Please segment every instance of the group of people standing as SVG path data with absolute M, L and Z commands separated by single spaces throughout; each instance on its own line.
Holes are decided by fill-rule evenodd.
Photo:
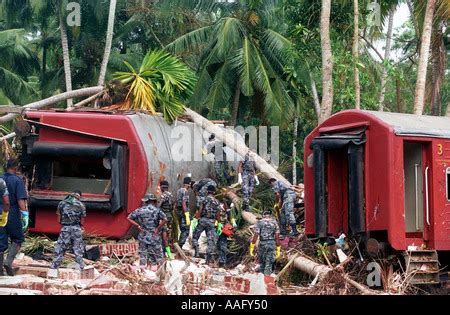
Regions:
M 139 245 L 140 264 L 142 268 L 149 265 L 154 271 L 163 259 L 163 247 L 167 256 L 171 259 L 171 245 L 176 242 L 182 248 L 188 239 L 191 227 L 193 232 L 192 243 L 195 257 L 199 257 L 199 239 L 202 233 L 206 232 L 207 242 L 206 264 L 212 264 L 217 252 L 219 266 L 226 266 L 226 253 L 228 237 L 232 234 L 232 229 L 237 226 L 236 221 L 232 215 L 230 207 L 225 203 L 220 203 L 215 196 L 217 184 L 212 178 L 205 178 L 196 183 L 189 176 L 183 179 L 183 186 L 178 189 L 175 198 L 169 190 L 169 183 L 165 181 L 160 182 L 161 194 L 159 202 L 155 195 L 149 194 L 143 199 L 144 205 L 130 214 L 128 218 L 131 224 L 137 226 L 140 232 L 138 237 Z M 193 189 L 196 195 L 196 213 L 191 217 L 189 189 Z M 174 222 L 174 214 L 178 223 L 179 235 Z
M 227 248 L 229 237 L 233 235 L 237 226 L 234 214 L 234 204 L 227 202 L 221 202 L 214 196 L 221 182 L 217 183 L 217 170 L 224 174 L 224 164 L 215 165 L 216 179 L 205 178 L 195 183 L 190 177 L 185 177 L 175 196 L 170 192 L 168 180 L 159 182 L 161 193 L 159 198 L 153 194 L 146 194 L 142 200 L 142 206 L 129 214 L 128 221 L 138 229 L 140 267 L 156 270 L 164 258 L 164 251 L 168 259 L 172 258 L 172 245 L 177 242 L 181 249 L 186 242 L 192 229 L 192 245 L 195 257 L 199 257 L 199 240 L 202 233 L 206 233 L 207 240 L 206 263 L 212 265 L 218 255 L 218 265 L 223 268 L 227 263 Z M 12 262 L 24 240 L 24 233 L 28 226 L 27 192 L 23 180 L 16 175 L 18 163 L 15 159 L 7 162 L 7 171 L 0 180 L 0 275 L 3 275 L 3 266 L 8 275 L 13 275 Z M 254 237 L 250 243 L 250 253 L 253 257 L 256 244 L 259 238 L 258 255 L 262 272 L 267 275 L 271 274 L 274 262 L 281 252 L 280 237 L 287 237 L 287 227 L 290 226 L 291 236 L 298 235 L 294 213 L 295 192 L 287 185 L 273 178 L 268 181 L 275 194 L 276 204 L 274 209 L 278 214 L 278 222 L 272 215 L 272 210 L 264 210 L 263 217 L 257 222 Z M 86 207 L 81 201 L 82 191 L 73 191 L 59 203 L 56 211 L 61 230 L 55 248 L 55 254 L 51 266 L 50 273 L 58 269 L 67 250 L 72 247 L 79 271 L 84 268 L 83 257 L 85 248 L 82 237 L 84 220 L 86 216 Z M 250 204 L 255 185 L 259 185 L 255 162 L 249 151 L 240 163 L 238 169 L 238 182 L 241 186 L 242 198 L 241 211 L 251 211 Z M 194 191 L 196 199 L 194 216 L 191 216 L 190 189 Z M 8 255 L 4 261 L 4 253 L 8 248 Z
M 197 182 L 192 181 L 191 177 L 186 177 L 177 192 L 175 198 L 169 190 L 169 183 L 165 181 L 160 182 L 161 194 L 159 204 L 156 196 L 150 195 L 144 199 L 144 206 L 131 213 L 129 217 L 130 222 L 139 227 L 140 256 L 140 263 L 143 268 L 149 263 L 154 270 L 163 259 L 163 247 L 167 256 L 171 258 L 171 243 L 178 243 L 181 249 L 188 239 L 191 227 L 193 232 L 192 237 L 192 246 L 194 250 L 194 257 L 199 257 L 199 238 L 204 231 L 207 239 L 206 264 L 212 264 L 217 253 L 218 259 L 218 264 L 221 268 L 227 264 L 227 242 L 237 226 L 233 213 L 234 205 L 227 202 L 221 202 L 214 196 L 219 185 L 215 180 L 210 178 L 205 178 Z M 294 205 L 296 198 L 296 193 L 286 184 L 273 178 L 268 181 L 275 194 L 276 204 L 273 210 L 278 212 L 279 223 L 274 217 L 271 210 L 264 211 L 262 219 L 258 221 L 255 230 L 255 235 L 250 244 L 250 253 L 253 257 L 256 244 L 259 238 L 258 254 L 261 272 L 267 275 L 272 273 L 274 260 L 281 254 L 280 238 L 299 235 L 294 214 Z M 240 163 L 238 169 L 238 182 L 241 186 L 242 198 L 241 211 L 250 211 L 250 205 L 251 197 L 255 187 L 259 182 L 254 161 L 249 151 Z M 191 217 L 189 189 L 194 191 L 196 198 L 196 211 Z M 178 221 L 179 232 L 174 223 L 174 216 Z M 146 223 L 146 218 L 150 218 L 151 224 Z M 288 236 L 288 225 L 291 231 Z M 145 203 L 150 200 L 150 204 Z

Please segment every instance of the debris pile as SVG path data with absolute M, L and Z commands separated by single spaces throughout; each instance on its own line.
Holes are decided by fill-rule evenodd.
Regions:
M 39 237 L 32 240 L 26 248 L 26 252 L 40 259 L 35 259 L 22 253 L 17 256 L 14 262 L 16 277 L 0 277 L 0 295 L 131 295 L 212 295 L 261 294 L 281 294 L 275 283 L 275 277 L 265 277 L 261 274 L 244 271 L 244 265 L 229 271 L 222 269 L 206 266 L 203 259 L 194 259 L 188 262 L 182 257 L 167 261 L 155 272 L 148 270 L 141 270 L 138 265 L 138 260 L 136 242 L 118 243 L 107 243 L 96 245 L 102 255 L 97 261 L 85 260 L 86 266 L 84 270 L 80 272 L 70 268 L 71 255 L 67 254 L 66 268 L 60 268 L 56 278 L 50 278 L 48 273 L 50 265 L 48 253 L 53 244 L 50 240 Z
M 380 284 L 373 289 L 366 286 L 371 271 L 368 265 L 372 260 L 362 256 L 356 248 L 356 243 L 336 239 L 336 244 L 318 246 L 301 235 L 298 239 L 284 243 L 283 255 L 277 262 L 277 276 L 265 276 L 257 271 L 258 266 L 253 258 L 245 255 L 241 263 L 228 270 L 205 265 L 204 259 L 191 257 L 185 253 L 190 251 L 187 245 L 182 251 L 178 246 L 176 259 L 166 261 L 156 272 L 140 269 L 138 264 L 137 241 L 131 240 L 123 243 L 94 241 L 87 248 L 96 261 L 85 259 L 86 267 L 82 272 L 71 269 L 73 255 L 66 254 L 64 268 L 60 269 L 56 278 L 49 278 L 48 274 L 54 242 L 44 237 L 36 237 L 28 239 L 22 253 L 17 256 L 14 262 L 16 277 L 0 277 L 0 295 L 287 295 L 331 295 L 382 294 L 416 294 L 425 292 L 411 285 L 410 280 L 412 276 L 402 272 L 400 268 L 394 268 L 393 263 L 385 260 L 378 260 L 380 268 Z M 310 262 L 318 273 L 310 275 L 306 272 L 301 272 L 296 264 Z M 251 233 L 251 228 L 247 228 L 246 233 Z

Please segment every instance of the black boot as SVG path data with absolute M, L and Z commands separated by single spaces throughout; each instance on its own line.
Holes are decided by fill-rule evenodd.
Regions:
M 280 224 L 280 237 L 284 239 L 287 236 L 288 232 L 286 226 L 287 225 Z
M 213 263 L 213 259 L 212 259 L 211 255 L 208 255 L 207 253 L 206 257 L 205 264 L 211 267 Z
M 4 276 L 3 264 L 4 260 L 4 252 L 0 252 L 0 276 Z
M 297 229 L 296 224 L 291 224 L 291 236 L 298 236 L 299 234 L 298 230 Z
M 6 259 L 5 262 L 5 269 L 6 271 L 9 276 L 13 276 L 15 275 L 12 264 L 13 264 L 14 259 L 19 251 L 21 246 L 13 242 L 10 246 L 8 250 L 8 254 Z
M 200 247 L 196 246 L 194 248 L 194 257 L 197 258 L 199 257 L 199 248 Z

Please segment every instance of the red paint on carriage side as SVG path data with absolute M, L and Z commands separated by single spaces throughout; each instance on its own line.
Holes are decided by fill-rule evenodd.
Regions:
M 127 115 L 111 115 L 103 113 L 81 112 L 68 112 L 60 113 L 52 111 L 30 111 L 26 113 L 26 119 L 37 120 L 42 123 L 50 125 L 108 138 L 122 139 L 126 141 L 128 154 L 127 183 L 127 200 L 126 209 L 121 210 L 114 214 L 100 211 L 91 211 L 86 219 L 85 229 L 88 234 L 120 238 L 124 237 L 129 231 L 131 226 L 126 218 L 129 213 L 141 205 L 141 199 L 147 190 L 148 164 L 146 154 L 133 124 Z M 41 128 L 38 141 L 80 144 L 100 144 L 111 143 L 108 140 L 74 134 L 69 132 L 65 132 L 55 129 Z M 52 234 L 59 234 L 60 226 L 56 219 L 55 209 L 39 208 L 36 212 L 36 226 L 29 231 L 34 232 Z M 48 192 L 57 196 L 59 192 Z
M 409 244 L 419 245 L 424 244 L 428 247 L 439 250 L 450 250 L 450 201 L 447 197 L 446 171 L 450 169 L 450 140 L 447 136 L 420 134 L 400 135 L 396 134 L 394 127 L 370 112 L 353 110 L 336 113 L 312 131 L 305 140 L 304 145 L 305 222 L 307 235 L 315 235 L 314 167 L 307 161 L 312 159 L 311 141 L 322 133 L 340 133 L 363 126 L 367 126 L 364 161 L 364 195 L 365 229 L 369 233 L 386 231 L 389 242 L 394 249 L 405 250 Z M 404 163 L 404 143 L 408 141 L 422 144 L 424 149 L 422 159 L 424 172 L 428 166 L 428 216 L 426 209 L 427 204 L 424 198 L 424 222 L 423 233 L 406 233 L 405 222 L 405 186 Z M 328 179 L 327 183 L 328 199 L 328 234 L 335 236 L 343 229 L 344 233 L 348 233 L 348 208 L 346 192 L 343 188 L 345 180 L 344 168 L 345 158 L 336 156 L 336 152 L 328 153 Z M 429 125 L 430 131 L 436 126 Z M 415 119 L 410 114 L 407 119 Z M 425 192 L 425 179 L 422 187 Z

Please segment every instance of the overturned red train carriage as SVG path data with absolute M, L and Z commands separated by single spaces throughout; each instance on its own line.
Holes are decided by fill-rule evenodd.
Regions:
M 86 204 L 88 212 L 85 229 L 88 234 L 114 238 L 122 238 L 130 236 L 133 232 L 131 225 L 126 219 L 129 213 L 141 205 L 141 199 L 146 192 L 157 193 L 159 182 L 164 179 L 169 181 L 173 194 L 182 184 L 183 178 L 188 174 L 193 174 L 193 181 L 209 176 L 212 166 L 202 157 L 202 150 L 209 136 L 203 129 L 196 127 L 193 123 L 180 121 L 173 125 L 168 125 L 160 115 L 148 115 L 137 113 L 117 113 L 104 111 L 70 112 L 48 110 L 50 111 L 28 111 L 25 115 L 25 132 L 21 132 L 22 140 L 21 164 L 30 184 L 30 232 L 57 234 L 60 228 L 55 213 L 57 204 L 66 196 L 67 192 L 78 189 L 83 192 L 82 201 Z M 186 145 L 188 152 L 180 157 L 173 156 L 182 145 Z M 227 158 L 233 161 L 237 159 L 228 151 Z
M 305 140 L 304 164 L 306 233 L 311 237 L 318 238 L 336 237 L 342 232 L 348 235 L 364 235 L 366 239 L 375 239 L 389 244 L 393 249 L 402 251 L 414 246 L 441 251 L 450 251 L 450 118 L 381 112 L 349 110 L 335 114 L 317 127 Z

